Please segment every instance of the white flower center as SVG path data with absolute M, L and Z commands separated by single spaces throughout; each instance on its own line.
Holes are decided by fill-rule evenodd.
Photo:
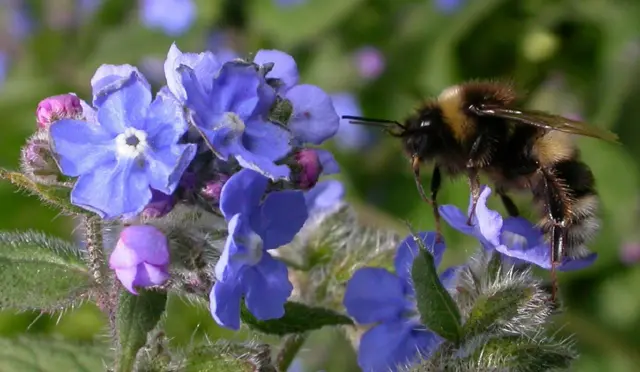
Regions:
M 127 128 L 124 132 L 118 135 L 115 140 L 116 144 L 116 150 L 118 154 L 124 157 L 134 158 L 145 152 L 148 147 L 147 136 L 147 132 L 133 128 Z
M 220 123 L 220 127 L 227 127 L 231 129 L 235 133 L 240 133 L 244 132 L 245 126 L 244 122 L 240 118 L 236 113 L 232 112 L 225 112 Z
M 236 259 L 240 260 L 246 264 L 252 266 L 258 264 L 262 258 L 264 253 L 263 248 L 263 241 L 261 237 L 255 232 L 251 231 L 248 236 L 243 236 L 239 242 L 247 249 L 246 253 L 236 255 Z

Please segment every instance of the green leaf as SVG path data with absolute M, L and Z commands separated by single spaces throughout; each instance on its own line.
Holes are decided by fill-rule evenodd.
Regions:
M 219 344 L 201 346 L 194 348 L 187 354 L 185 364 L 184 372 L 249 372 L 254 370 L 253 366 L 249 363 L 233 353 L 231 349 L 225 345 Z M 250 353 L 251 349 L 246 351 Z
M 513 287 L 508 287 L 489 295 L 482 295 L 478 297 L 463 327 L 463 331 L 465 339 L 469 339 L 495 327 L 500 325 L 518 315 L 518 311 L 521 306 L 533 297 L 535 289 L 527 287 Z
M 420 251 L 414 260 L 411 273 L 415 289 L 417 306 L 422 323 L 430 329 L 442 337 L 457 344 L 461 339 L 462 335 L 461 316 L 458 308 L 453 299 L 441 283 L 435 266 L 433 257 L 427 249 L 421 240 L 416 238 L 415 241 L 420 246 Z
M 348 325 L 354 325 L 353 321 L 348 317 L 328 309 L 319 307 L 311 307 L 300 303 L 292 302 L 285 303 L 285 314 L 283 318 L 263 321 L 256 319 L 249 311 L 243 301 L 241 309 L 241 318 L 243 322 L 253 329 L 266 334 L 283 335 L 301 333 L 312 330 L 319 329 L 325 326 Z
M 77 343 L 54 338 L 21 337 L 17 339 L 0 338 L 0 371 L 7 372 L 56 372 L 63 371 L 84 372 L 105 371 L 105 365 L 109 363 L 109 346 L 97 343 Z
M 87 298 L 92 285 L 92 279 L 88 271 L 82 255 L 74 245 L 63 240 L 47 236 L 41 233 L 33 232 L 14 233 L 0 232 L 0 308 L 25 310 L 29 309 L 52 310 L 59 310 L 77 303 L 82 300 Z
M 470 358 L 475 366 L 480 370 L 536 371 L 540 372 L 563 368 L 567 368 L 576 357 L 569 343 L 565 342 L 559 342 L 545 338 L 534 338 L 527 336 L 506 336 L 501 338 L 490 339 L 476 350 Z
M 124 372 L 131 371 L 136 361 L 136 356 L 138 352 L 146 343 L 148 333 L 153 330 L 160 320 L 165 311 L 167 300 L 167 294 L 163 292 L 139 289 L 139 295 L 134 295 L 124 290 L 121 291 L 118 306 L 116 318 L 117 335 L 118 339 L 117 364 L 117 371 Z
M 71 204 L 70 198 L 71 188 L 59 185 L 44 185 L 35 182 L 22 173 L 9 171 L 0 168 L 0 179 L 4 179 L 35 196 L 39 196 L 42 201 L 59 209 L 66 213 L 75 215 L 80 214 L 89 214 L 90 212 L 75 206 Z

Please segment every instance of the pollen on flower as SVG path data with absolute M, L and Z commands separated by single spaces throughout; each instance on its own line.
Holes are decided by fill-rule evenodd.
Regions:
M 116 150 L 118 154 L 125 157 L 134 158 L 143 153 L 148 148 L 147 136 L 147 132 L 133 128 L 128 128 L 116 137 Z
M 237 114 L 233 112 L 224 113 L 221 121 L 219 126 L 231 128 L 234 133 L 240 133 L 244 132 L 245 124 L 241 118 Z

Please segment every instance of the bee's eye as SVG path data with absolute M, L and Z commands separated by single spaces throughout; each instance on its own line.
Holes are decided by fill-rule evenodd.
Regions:
M 422 121 L 420 124 L 420 127 L 427 127 L 432 123 L 428 120 L 424 120 L 426 121 Z

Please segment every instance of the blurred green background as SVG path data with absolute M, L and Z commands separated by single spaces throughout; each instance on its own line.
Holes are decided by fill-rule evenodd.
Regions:
M 35 128 L 34 112 L 38 102 L 46 96 L 73 91 L 89 99 L 91 75 L 100 64 L 137 64 L 156 85 L 163 84 L 162 60 L 174 40 L 183 51 L 199 52 L 208 49 L 223 54 L 244 56 L 261 48 L 277 48 L 295 56 L 304 82 L 318 85 L 335 96 L 335 106 L 341 114 L 361 112 L 372 117 L 403 119 L 422 99 L 436 94 L 445 87 L 472 78 L 509 78 L 529 96 L 526 105 L 573 117 L 616 131 L 622 139 L 623 147 L 580 138 L 583 156 L 595 173 L 602 199 L 603 230 L 591 248 L 600 255 L 593 268 L 559 276 L 567 311 L 557 322 L 561 333 L 574 334 L 583 357 L 575 364 L 575 371 L 640 371 L 640 266 L 633 264 L 640 259 L 638 171 L 640 167 L 640 4 L 635 0 L 306 0 L 160 0 L 143 2 L 120 0 L 93 1 L 61 0 L 33 1 L 1 0 L 0 9 L 0 167 L 17 167 L 20 147 Z M 433 222 L 429 207 L 419 202 L 407 160 L 401 154 L 398 142 L 364 128 L 342 127 L 337 138 L 327 145 L 338 156 L 349 197 L 367 224 L 403 229 L 402 219 L 410 220 L 416 228 L 433 229 Z M 103 318 L 92 305 L 60 315 L 0 313 L 0 335 L 11 337 L 26 333 L 50 333 L 87 341 L 102 333 Z M 74 223 L 3 183 L 0 187 L 0 229 L 38 229 L 70 239 Z M 313 336 L 302 353 L 306 370 L 336 372 L 356 371 L 354 355 L 336 332 L 322 331 Z M 242 337 L 216 329 L 207 311 L 173 298 L 169 311 L 168 334 L 176 344 L 187 344 L 192 337 Z M 448 249 L 444 265 L 461 263 L 475 247 L 474 241 L 446 229 Z M 446 180 L 439 201 L 466 208 L 468 191 L 465 180 Z M 526 194 L 515 198 L 525 212 L 531 200 Z M 501 205 L 493 199 L 492 206 L 502 211 Z M 424 183 L 430 182 L 425 168 Z

